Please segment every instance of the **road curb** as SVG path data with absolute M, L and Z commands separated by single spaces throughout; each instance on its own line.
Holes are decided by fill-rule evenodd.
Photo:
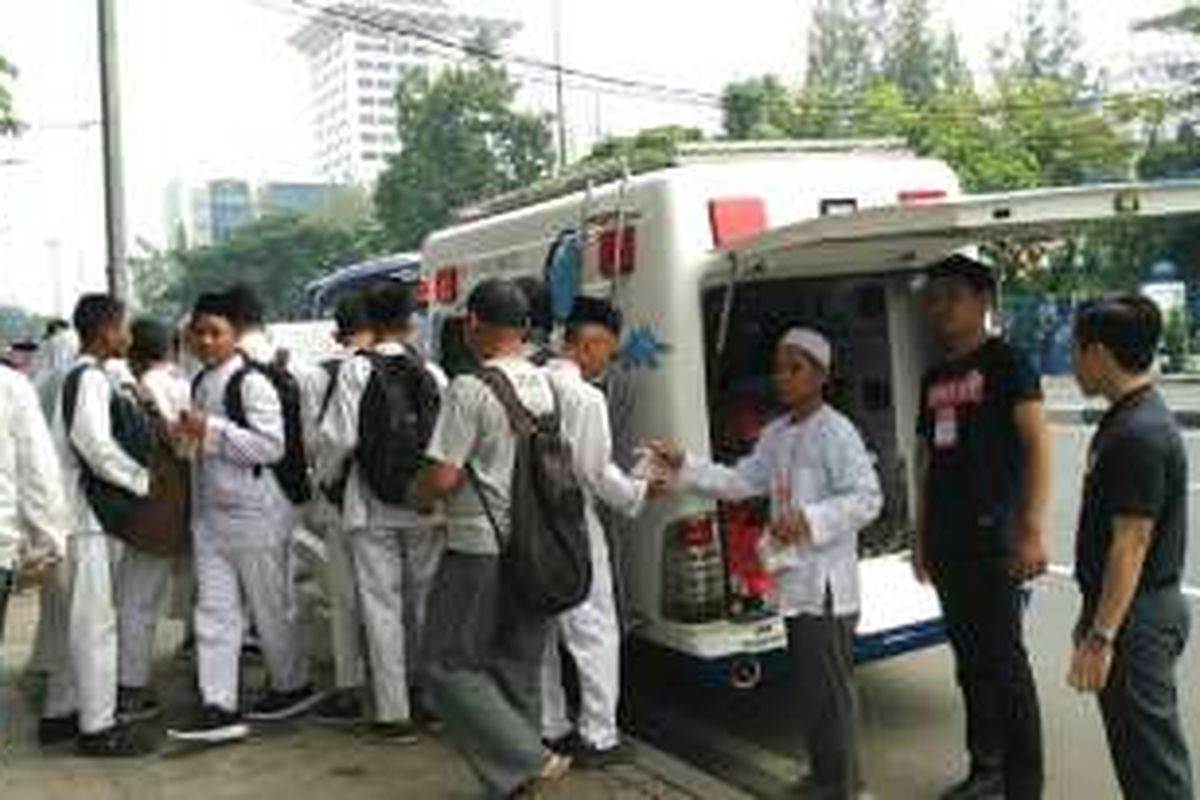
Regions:
M 1072 408 L 1064 408 L 1060 407 L 1047 409 L 1048 418 L 1052 424 L 1071 426 L 1092 426 L 1098 424 L 1104 413 L 1104 409 L 1088 407 Z M 1191 429 L 1200 429 L 1200 410 L 1177 410 L 1173 412 L 1178 423 L 1182 428 Z
M 753 796 L 722 781 L 718 777 L 704 772 L 648 743 L 643 739 L 626 736 L 635 744 L 634 766 L 643 772 L 679 791 L 695 798 L 730 800 L 753 800 Z

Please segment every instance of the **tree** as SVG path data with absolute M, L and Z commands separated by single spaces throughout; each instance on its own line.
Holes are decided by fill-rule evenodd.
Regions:
M 610 136 L 596 143 L 591 152 L 579 163 L 584 165 L 622 159 L 634 169 L 641 163 L 660 163 L 672 154 L 679 143 L 701 141 L 705 137 L 701 129 L 671 125 L 645 129 L 631 136 Z
M 519 187 L 546 175 L 553 162 L 552 139 L 547 117 L 513 109 L 517 86 L 502 67 L 481 63 L 467 67 L 451 67 L 435 74 L 422 67 L 403 74 L 397 93 L 397 128 L 400 152 L 392 156 L 376 187 L 375 208 L 392 248 L 415 249 L 429 232 L 448 223 L 453 210 L 492 195 Z
M 791 93 L 776 76 L 768 75 L 728 84 L 722 94 L 723 127 L 728 138 L 739 140 L 784 138 L 795 130 L 793 99 Z
M 928 0 L 899 0 L 888 27 L 889 33 L 882 58 L 882 78 L 899 87 L 906 101 L 916 105 L 922 105 L 930 100 L 939 89 L 942 81 L 939 46 L 929 26 L 930 12 Z
M 877 31 L 874 36 L 867 16 L 860 8 L 858 0 L 816 0 L 809 27 L 805 91 L 810 94 L 810 107 L 818 97 L 830 113 L 829 119 L 818 127 L 830 126 L 832 133 L 847 135 L 854 105 L 877 74 L 872 48 L 873 40 L 880 38 Z M 869 18 L 878 22 L 883 14 L 881 3 L 872 7 L 878 12 Z
M 17 76 L 17 69 L 4 56 L 0 54 L 0 136 L 9 135 L 14 135 L 20 131 L 21 126 L 14 115 L 11 92 L 7 85 L 9 81 Z
M 201 292 L 219 289 L 236 282 L 246 283 L 260 295 L 270 318 L 283 319 L 304 315 L 304 287 L 313 280 L 333 270 L 378 254 L 377 244 L 369 229 L 350 230 L 290 215 L 266 217 L 240 228 L 225 243 L 165 253 L 143 248 L 144 256 L 136 261 L 135 284 L 145 308 L 167 316 L 174 316 L 187 309 Z

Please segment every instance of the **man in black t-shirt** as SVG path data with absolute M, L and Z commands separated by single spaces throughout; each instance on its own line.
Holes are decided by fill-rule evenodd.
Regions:
M 1068 682 L 1081 692 L 1097 692 L 1109 747 L 1123 795 L 1132 799 L 1190 800 L 1193 795 L 1189 755 L 1178 715 L 1174 671 L 1189 634 L 1189 611 L 1181 590 L 1187 530 L 1187 457 L 1178 428 L 1148 374 L 1163 330 L 1161 316 L 1153 301 L 1134 295 L 1124 295 L 1085 306 L 1076 318 L 1074 368 L 1079 387 L 1089 396 L 1102 395 L 1111 403 L 1091 442 L 1076 542 L 1076 577 L 1083 600 L 1073 639 L 1074 651 Z
M 918 579 L 932 581 L 938 592 L 966 711 L 966 738 L 970 763 L 967 778 L 944 793 L 945 800 L 984 798 L 1039 798 L 1044 784 L 1039 704 L 1022 632 L 1023 583 L 1046 570 L 1043 528 L 1049 490 L 1049 438 L 1043 411 L 1039 376 L 1019 352 L 1002 339 L 989 336 L 986 321 L 995 299 L 995 279 L 987 266 L 956 254 L 930 268 L 927 295 L 929 315 L 946 354 L 922 379 L 918 422 L 918 496 L 914 564 Z

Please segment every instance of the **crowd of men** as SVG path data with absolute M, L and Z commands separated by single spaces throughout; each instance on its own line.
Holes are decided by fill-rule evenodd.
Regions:
M 859 612 L 857 534 L 877 517 L 884 501 L 872 458 L 853 422 L 825 400 L 835 348 L 813 327 L 790 327 L 779 338 L 772 369 L 781 415 L 763 430 L 751 454 L 734 465 L 719 465 L 664 441 L 650 442 L 634 475 L 614 464 L 609 401 L 600 385 L 621 342 L 622 315 L 609 301 L 580 297 L 551 347 L 536 291 L 509 280 L 487 279 L 470 291 L 462 330 L 472 359 L 450 379 L 414 345 L 415 298 L 409 286 L 389 283 L 342 301 L 335 315 L 342 356 L 317 365 L 286 363 L 265 342 L 260 303 L 242 286 L 202 295 L 180 328 L 149 319 L 127 320 L 123 304 L 105 294 L 82 297 L 72 319 L 78 355 L 62 330 L 44 345 L 33 381 L 0 367 L 0 619 L 20 563 L 42 571 L 42 602 L 35 664 L 48 673 L 38 737 L 45 748 L 68 742 L 92 757 L 141 755 L 155 747 L 138 724 L 162 714 L 152 672 L 156 625 L 168 590 L 194 641 L 197 703 L 189 718 L 169 721 L 168 738 L 209 744 L 247 737 L 250 725 L 310 714 L 331 722 L 368 722 L 372 735 L 403 744 L 442 726 L 471 765 L 488 797 L 527 797 L 574 766 L 600 767 L 626 757 L 618 729 L 620 632 L 602 509 L 633 518 L 654 498 L 685 492 L 726 500 L 766 497 L 771 514 L 757 553 L 776 580 L 775 606 L 786 619 L 797 706 L 810 772 L 799 791 L 808 798 L 854 798 L 864 789 L 857 744 L 852 642 Z M 1022 636 L 1027 583 L 1044 571 L 1050 459 L 1039 378 L 1021 353 L 988 330 L 996 286 L 988 268 L 955 255 L 930 269 L 927 312 L 945 353 L 921 383 L 914 571 L 938 591 L 966 711 L 968 774 L 944 798 L 1040 798 L 1045 780 L 1038 697 Z M 1191 798 L 1191 770 L 1176 707 L 1174 667 L 1187 639 L 1188 613 L 1180 590 L 1186 534 L 1186 460 L 1180 436 L 1150 377 L 1163 323 L 1153 302 L 1127 294 L 1085 306 L 1075 324 L 1075 370 L 1081 389 L 1111 401 L 1091 446 L 1075 558 L 1082 600 L 1069 683 L 1097 695 L 1119 783 L 1128 798 Z M 557 614 L 530 600 L 510 556 L 528 500 L 520 487 L 537 431 L 564 441 L 579 494 L 590 576 L 582 594 Z M 334 670 L 331 688 L 317 689 L 297 615 L 293 536 L 300 523 L 323 538 Z M 164 493 L 169 461 L 187 467 L 183 547 L 162 547 L 162 530 L 144 542 L 114 535 L 120 502 Z M 149 461 L 132 456 L 121 435 L 127 386 L 148 411 L 167 454 Z M 239 686 L 243 650 L 251 638 L 261 648 L 269 681 L 253 697 Z M 563 689 L 563 652 L 578 672 L 579 702 L 573 711 Z

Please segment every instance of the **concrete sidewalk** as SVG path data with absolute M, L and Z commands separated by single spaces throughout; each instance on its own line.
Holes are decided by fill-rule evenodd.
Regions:
M 166 742 L 158 755 L 123 761 L 90 760 L 76 757 L 68 750 L 42 752 L 35 744 L 37 682 L 24 674 L 37 613 L 35 596 L 28 592 L 12 599 L 0 702 L 0 798 L 7 800 L 277 800 L 394 800 L 398 798 L 464 800 L 480 796 L 474 776 L 446 741 L 435 735 L 424 736 L 418 745 L 400 746 L 370 740 L 366 735 L 302 720 L 257 726 L 250 741 L 214 748 L 193 748 Z M 653 798 L 660 800 L 746 797 L 652 748 L 634 742 L 632 763 L 596 772 L 573 772 L 547 789 L 543 797 L 576 800 L 607 800 L 611 798 Z M 169 653 L 181 636 L 179 624 L 166 624 L 159 640 L 164 646 L 158 679 L 170 720 L 186 712 L 190 702 L 191 664 Z M 261 676 L 261 667 L 246 668 L 247 682 L 256 685 Z M 148 723 L 147 732 L 161 731 L 164 722 Z

